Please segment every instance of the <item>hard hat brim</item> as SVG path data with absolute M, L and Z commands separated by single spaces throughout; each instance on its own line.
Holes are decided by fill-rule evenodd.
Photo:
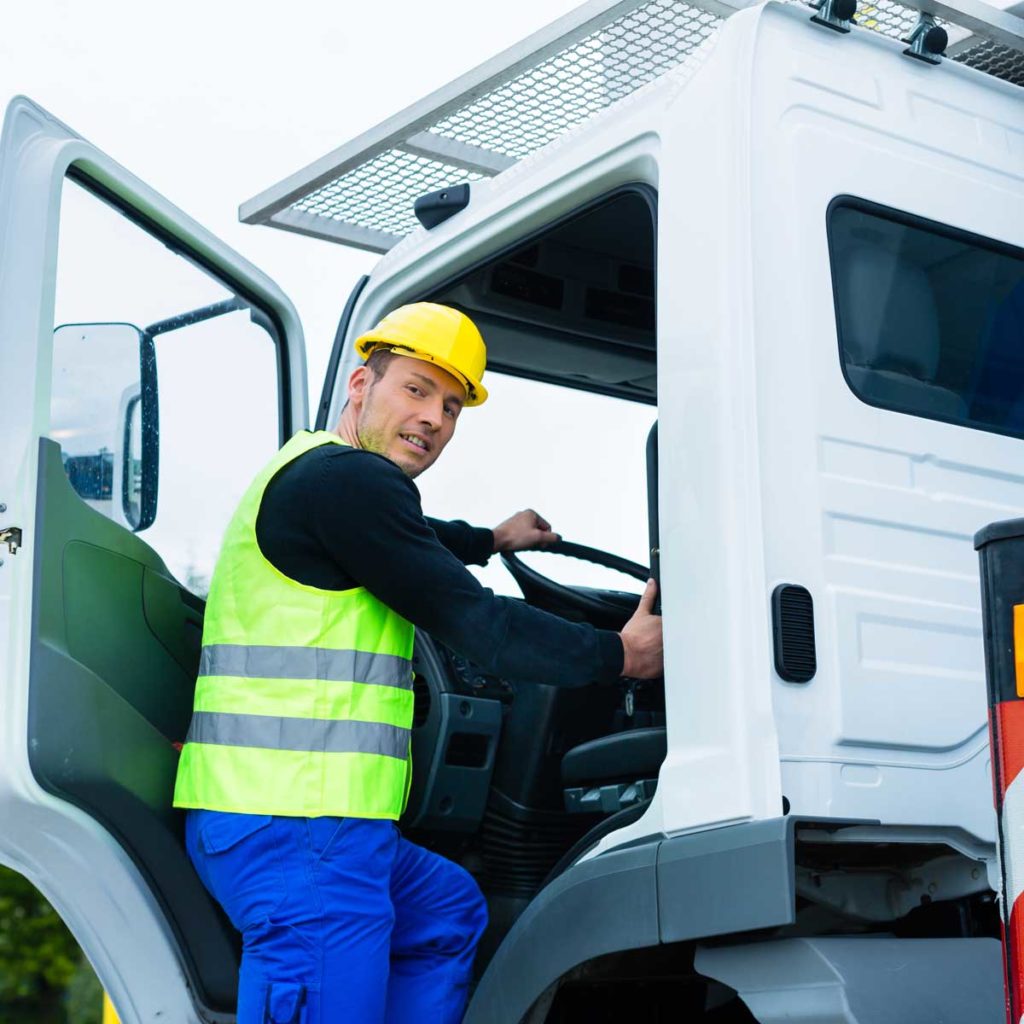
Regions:
M 358 338 L 355 344 L 357 353 L 365 360 L 376 348 L 383 348 L 392 351 L 401 356 L 431 363 L 441 368 L 461 384 L 467 394 L 463 403 L 465 407 L 478 406 L 484 403 L 488 397 L 488 390 L 478 381 L 473 380 L 444 360 L 430 354 L 402 345 L 397 345 L 394 341 L 375 338 L 371 333 Z

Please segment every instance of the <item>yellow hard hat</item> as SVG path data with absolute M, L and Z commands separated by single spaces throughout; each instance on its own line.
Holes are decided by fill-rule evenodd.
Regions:
M 487 399 L 488 393 L 481 383 L 486 364 L 486 347 L 478 329 L 469 317 L 454 308 L 429 302 L 420 302 L 399 307 L 387 315 L 370 331 L 360 336 L 355 343 L 357 352 L 365 359 L 378 347 L 394 350 L 398 354 L 434 363 L 455 377 L 466 389 L 466 406 L 480 405 Z

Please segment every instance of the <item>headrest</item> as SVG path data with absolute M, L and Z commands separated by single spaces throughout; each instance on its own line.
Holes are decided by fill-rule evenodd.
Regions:
M 905 374 L 923 381 L 933 381 L 939 362 L 939 325 L 934 295 L 926 274 L 920 267 L 897 255 L 879 247 L 863 244 L 850 249 L 839 265 L 841 274 L 839 282 L 842 338 L 845 357 L 849 364 Z

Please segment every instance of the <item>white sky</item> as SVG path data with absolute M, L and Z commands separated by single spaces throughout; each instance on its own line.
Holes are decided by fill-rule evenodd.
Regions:
M 317 396 L 341 306 L 356 278 L 373 267 L 375 255 L 237 221 L 238 204 L 576 6 L 573 0 L 526 0 L 497 7 L 471 0 L 452 0 L 440 7 L 404 0 L 373 4 L 299 0 L 286 5 L 259 0 L 244 3 L 186 0 L 158 6 L 115 0 L 93 4 L 55 0 L 21 4 L 0 3 L 0 102 L 19 92 L 28 95 L 152 186 L 272 276 L 298 307 L 306 332 L 311 389 Z
M 440 7 L 404 1 L 374 4 L 184 1 L 158 7 L 120 1 L 95 4 L 42 0 L 31 6 L 4 2 L 0 54 L 0 104 L 19 92 L 27 95 L 112 156 L 268 273 L 297 305 L 306 335 L 311 407 L 316 405 L 340 309 L 358 276 L 371 270 L 377 256 L 276 230 L 239 224 L 236 207 L 242 202 L 576 6 L 575 0 L 526 0 L 498 6 L 471 0 L 451 0 Z M 575 505 L 553 510 L 544 504 L 545 474 L 558 478 L 560 458 L 573 459 L 575 442 L 561 428 L 585 413 L 564 402 L 564 425 L 555 404 L 549 426 L 544 426 L 545 451 L 524 448 L 518 384 L 491 379 L 490 432 L 514 484 L 511 498 L 486 480 L 495 468 L 457 462 L 460 436 L 440 464 L 420 481 L 428 514 L 461 515 L 484 525 L 525 503 L 545 510 L 568 537 L 642 559 L 647 537 L 635 536 L 643 501 L 636 494 L 643 453 L 632 436 L 653 419 L 653 410 L 641 410 L 629 442 L 635 463 L 627 480 L 611 480 L 590 498 L 590 528 L 574 527 Z M 595 523 L 628 518 L 628 539 L 609 522 L 606 538 Z M 473 461 L 480 459 L 480 445 L 472 445 Z M 594 516 L 594 500 L 608 506 Z M 467 416 L 459 432 L 474 427 Z M 476 477 L 468 491 L 459 484 Z

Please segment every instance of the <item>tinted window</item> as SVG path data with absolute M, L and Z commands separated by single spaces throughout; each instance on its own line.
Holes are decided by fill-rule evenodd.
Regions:
M 836 201 L 829 210 L 829 237 L 840 348 L 845 376 L 852 390 L 867 403 L 893 410 L 1024 437 L 1024 250 L 855 200 Z

